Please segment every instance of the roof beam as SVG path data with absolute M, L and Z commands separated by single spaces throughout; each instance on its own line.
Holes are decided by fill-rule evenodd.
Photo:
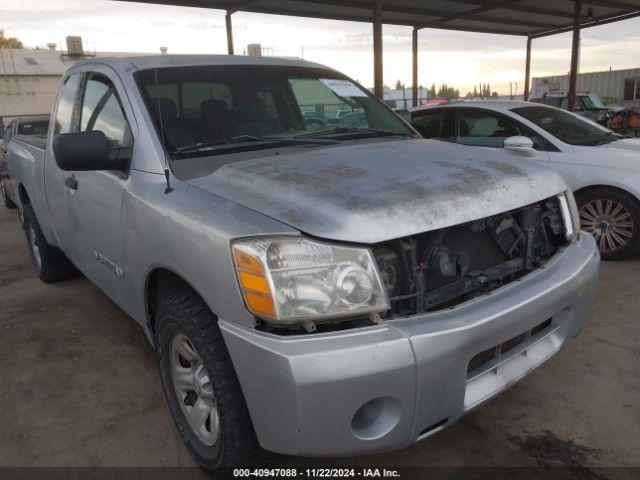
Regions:
M 627 2 L 614 0 L 613 1 L 609 0 L 591 0 L 589 4 L 612 8 L 623 9 L 628 9 L 634 11 L 639 9 L 640 7 L 639 5 Z
M 385 4 L 383 7 L 383 18 L 384 23 L 396 23 L 384 17 L 385 12 L 409 14 L 410 15 L 421 15 L 438 18 L 432 21 L 413 23 L 419 28 L 423 28 L 438 24 L 444 19 L 452 16 L 450 12 L 428 8 L 418 7 L 404 7 Z M 320 4 L 325 4 L 361 9 L 368 14 L 371 12 L 371 2 L 367 0 L 357 0 L 346 2 L 339 0 L 297 0 L 301 3 Z M 470 20 L 501 25 L 513 25 L 514 21 L 510 20 L 481 15 L 468 14 L 467 12 L 460 12 L 455 16 L 466 17 Z M 499 8 L 498 4 L 510 4 L 522 1 L 523 0 L 503 0 L 499 2 L 492 2 L 490 9 L 488 5 L 475 10 L 479 12 Z M 517 21 L 521 25 L 527 27 L 539 28 L 552 27 L 553 24 L 542 22 Z
M 477 14 L 501 8 L 501 6 L 513 4 L 523 1 L 521 0 L 503 0 L 498 2 L 488 4 L 458 13 L 447 15 L 439 19 L 425 24 L 426 27 L 443 24 L 457 19 L 466 18 L 470 18 Z
M 240 11 L 244 8 L 248 6 L 252 3 L 255 3 L 256 0 L 234 0 L 230 2 L 230 5 L 227 9 L 227 13 L 231 14 Z
M 533 14 L 544 15 L 555 17 L 569 18 L 573 18 L 573 13 L 559 10 L 537 7 L 532 7 L 527 5 L 511 4 L 501 6 L 501 9 Z M 485 0 L 447 0 L 451 2 L 470 4 L 483 6 L 492 3 Z
M 580 28 L 583 29 L 620 21 L 633 18 L 640 17 L 640 10 L 626 13 L 607 16 L 594 19 L 581 24 Z M 573 30 L 573 23 L 569 24 L 566 24 L 557 28 L 544 31 L 534 32 L 529 36 L 532 38 L 538 38 L 567 32 Z

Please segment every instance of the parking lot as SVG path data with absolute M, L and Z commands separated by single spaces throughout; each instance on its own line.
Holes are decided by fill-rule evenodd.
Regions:
M 175 430 L 162 394 L 152 349 L 138 326 L 84 277 L 49 285 L 40 282 L 33 272 L 16 212 L 0 209 L 0 364 L 0 425 L 0 466 L 189 466 L 194 465 Z M 603 264 L 597 299 L 585 332 L 543 367 L 454 426 L 410 448 L 377 456 L 334 460 L 309 460 L 266 454 L 267 461 L 281 465 L 337 463 L 345 465 L 442 466 L 581 466 L 583 478 L 595 478 L 598 466 L 640 466 L 640 266 L 640 257 L 630 261 Z M 608 472 L 600 472 L 598 478 L 608 478 Z

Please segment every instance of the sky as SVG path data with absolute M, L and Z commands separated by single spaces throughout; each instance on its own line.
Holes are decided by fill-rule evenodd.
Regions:
M 86 49 L 101 51 L 146 52 L 158 53 L 160 46 L 166 46 L 169 53 L 227 54 L 224 12 L 220 10 L 131 3 L 108 0 L 0 0 L 0 29 L 6 30 L 6 35 L 18 37 L 28 47 L 43 47 L 51 41 L 62 45 L 67 35 L 82 35 Z M 297 56 L 330 66 L 356 79 L 365 86 L 373 85 L 372 29 L 371 24 L 246 13 L 235 13 L 233 19 L 235 53 L 244 53 L 247 44 L 260 43 L 271 54 L 278 56 Z M 509 93 L 510 83 L 517 84 L 517 92 L 523 92 L 526 38 L 425 29 L 419 33 L 419 84 L 426 85 L 448 83 L 461 91 L 463 95 L 480 82 L 488 83 L 501 94 Z M 586 29 L 582 32 L 580 72 L 640 67 L 640 17 L 622 22 Z M 398 80 L 411 85 L 411 27 L 383 26 L 384 83 L 393 87 Z M 570 60 L 571 33 L 533 40 L 532 77 L 568 73 Z

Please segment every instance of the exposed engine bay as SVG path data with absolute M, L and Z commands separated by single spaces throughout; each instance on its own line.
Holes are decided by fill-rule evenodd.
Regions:
M 373 249 L 380 273 L 388 292 L 391 308 L 381 318 L 386 319 L 417 314 L 450 307 L 487 293 L 511 282 L 538 268 L 551 258 L 558 248 L 566 244 L 565 229 L 558 199 L 554 197 L 547 200 L 515 210 L 465 224 L 378 244 Z

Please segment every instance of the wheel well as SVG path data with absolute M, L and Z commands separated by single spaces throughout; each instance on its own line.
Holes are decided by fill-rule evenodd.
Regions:
M 577 197 L 585 192 L 598 189 L 602 189 L 613 190 L 630 197 L 634 199 L 640 203 L 640 200 L 634 195 L 626 190 L 625 189 L 609 185 L 589 185 L 591 186 L 584 187 L 575 191 L 573 196 Z
M 151 332 L 154 332 L 157 307 L 158 293 L 163 290 L 170 290 L 184 288 L 192 289 L 197 295 L 197 291 L 182 277 L 169 269 L 163 268 L 155 268 L 148 276 L 146 286 L 146 300 L 148 324 Z
M 30 200 L 29 196 L 23 184 L 20 184 L 18 189 L 18 193 L 21 205 L 30 204 Z

